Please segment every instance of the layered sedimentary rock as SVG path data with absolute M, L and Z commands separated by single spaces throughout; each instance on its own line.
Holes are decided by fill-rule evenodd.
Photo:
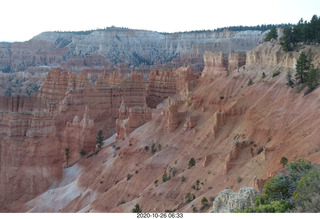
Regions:
M 95 150 L 96 136 L 95 132 L 94 121 L 89 118 L 89 108 L 86 106 L 84 115 L 81 120 L 78 115 L 74 117 L 73 121 L 67 123 L 66 127 L 64 131 L 65 132 L 64 137 L 61 144 L 62 145 L 63 153 L 65 148 L 69 148 L 70 158 L 69 160 L 72 164 L 72 161 L 76 160 L 81 157 L 81 153 L 85 154 L 94 150 Z
M 205 67 L 202 73 L 201 74 L 203 78 L 207 75 L 215 76 L 222 77 L 220 76 L 225 76 L 236 69 L 238 69 L 242 66 L 246 64 L 246 53 L 244 52 L 238 52 L 232 51 L 229 53 L 218 52 L 214 53 L 208 52 L 204 53 L 204 57 Z
M 187 112 L 186 111 L 182 112 L 179 112 L 179 107 L 182 103 L 182 101 L 181 100 L 177 100 L 171 101 L 170 97 L 168 100 L 168 104 L 167 117 L 168 115 L 167 124 L 167 129 L 168 133 L 170 133 L 176 130 L 179 125 L 184 119 L 187 114 Z
M 146 99 L 148 106 L 154 108 L 165 99 L 169 96 L 173 96 L 176 92 L 177 77 L 173 71 L 161 71 L 155 70 L 150 72 L 149 79 L 148 78 L 147 97 Z
M 146 105 L 146 84 L 141 74 L 134 73 L 122 77 L 117 70 L 112 76 L 106 72 L 96 81 L 95 85 L 91 84 L 87 71 L 84 71 L 80 74 L 75 74 L 56 68 L 49 72 L 42 86 L 37 94 L 29 96 L 0 97 L 0 124 L 1 128 L 0 151 L 0 172 L 1 177 L 0 186 L 0 206 L 11 209 L 15 202 L 19 200 L 25 201 L 48 188 L 54 181 L 60 177 L 65 160 L 65 148 L 69 148 L 70 154 L 70 162 L 72 163 L 80 158 L 82 148 L 86 154 L 95 149 L 96 133 L 102 129 L 105 139 L 115 133 L 117 119 L 119 115 L 119 108 L 123 97 L 128 108 L 126 125 L 123 126 L 126 134 L 151 119 L 151 111 Z
M 62 158 L 59 149 L 60 145 L 55 135 L 56 127 L 50 113 L 41 111 L 25 112 L 17 112 L 7 111 L 0 114 L 0 128 L 1 132 L 0 149 L 0 159 L 1 163 L 0 168 L 0 206 L 5 206 L 10 207 L 11 201 L 23 200 L 27 200 L 31 198 L 36 194 L 43 191 L 61 176 L 61 170 Z
M 130 107 L 127 107 L 126 100 L 127 99 L 123 97 L 121 105 L 119 109 L 119 117 L 116 121 L 117 137 L 117 139 L 121 139 L 124 138 L 133 131 L 140 126 L 151 120 L 152 116 L 151 109 L 146 105 L 146 101 L 144 96 L 140 96 L 142 100 L 141 103 Z
M 172 96 L 177 93 L 184 95 L 195 86 L 196 77 L 190 66 L 186 67 L 181 67 L 177 69 L 168 71 L 160 71 L 156 70 L 151 72 L 149 77 L 147 91 L 147 98 L 146 100 L 149 107 L 154 108 L 165 99 L 170 96 Z
M 112 70 L 113 64 L 126 63 L 136 66 L 135 70 L 144 69 L 151 70 L 149 66 L 159 63 L 173 62 L 171 67 L 178 67 L 186 64 L 190 64 L 193 71 L 198 72 L 202 70 L 204 65 L 202 56 L 205 51 L 215 51 L 230 52 L 231 50 L 238 51 L 246 51 L 251 49 L 263 41 L 265 34 L 260 31 L 241 31 L 235 32 L 231 31 L 215 32 L 214 31 L 175 33 L 170 34 L 151 31 L 137 30 L 132 30 L 124 28 L 110 28 L 102 30 L 77 32 L 44 32 L 25 42 L 9 43 L 0 43 L 0 71 L 7 72 L 11 72 L 24 71 L 29 68 L 35 72 L 40 71 L 48 71 L 50 67 L 60 67 L 67 71 L 70 67 L 78 73 L 82 68 L 101 69 L 105 69 Z

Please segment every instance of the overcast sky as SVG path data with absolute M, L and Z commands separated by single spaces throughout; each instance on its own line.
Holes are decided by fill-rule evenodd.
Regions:
M 261 1 L 245 0 L 196 0 L 192 1 L 186 0 L 80 0 L 1 0 L 0 5 L 0 41 L 25 41 L 42 32 L 47 31 L 68 31 L 87 30 L 112 26 L 125 27 L 136 29 L 144 29 L 165 32 L 187 31 L 191 30 L 214 29 L 220 27 L 242 25 L 246 25 L 250 26 L 263 24 L 296 23 L 302 18 L 309 21 L 314 14 L 320 15 L 320 0 L 265 0 Z

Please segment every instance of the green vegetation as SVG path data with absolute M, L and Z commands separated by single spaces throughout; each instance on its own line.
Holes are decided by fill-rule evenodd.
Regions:
M 142 211 L 142 210 L 139 205 L 138 203 L 137 205 L 136 203 L 135 208 L 133 208 L 132 212 L 135 213 L 141 213 Z
M 158 150 L 160 151 L 162 147 L 161 144 L 158 144 Z
M 288 71 L 286 76 L 287 80 L 287 85 L 291 87 L 292 88 L 294 84 L 293 80 L 292 79 L 292 75 L 290 71 Z
M 253 82 L 251 78 L 250 79 L 248 83 L 248 87 L 249 86 L 253 85 Z
M 201 205 L 200 210 L 202 212 L 209 207 L 209 202 L 207 198 L 205 197 L 203 197 L 201 201 Z
M 241 183 L 243 179 L 241 176 L 238 176 L 237 179 L 237 183 Z
M 280 43 L 282 46 L 284 51 L 287 52 L 293 50 L 293 46 L 298 43 L 301 42 L 308 44 L 313 43 L 320 43 L 320 19 L 317 15 L 313 15 L 313 16 L 309 22 L 305 21 L 304 22 L 302 18 L 296 25 L 291 26 L 293 27 L 288 27 L 284 28 L 283 35 L 284 36 L 280 38 Z
M 252 30 L 265 31 L 274 28 L 283 28 L 285 27 L 292 26 L 292 24 L 279 24 L 275 25 L 271 24 L 267 24 L 267 25 L 248 26 L 235 26 L 225 27 L 214 29 L 216 30 L 214 31 L 221 32 L 225 30 L 236 31 L 241 31 Z
M 86 154 L 85 150 L 83 149 L 80 150 L 80 155 L 83 156 Z
M 154 154 L 156 152 L 155 143 L 152 143 L 151 148 L 151 153 Z
M 186 178 L 183 176 L 181 176 L 181 181 L 184 182 L 186 181 Z
M 287 158 L 283 156 L 280 161 L 280 164 L 284 165 L 283 166 L 284 168 L 287 163 L 288 163 L 288 159 Z
M 118 201 L 118 206 L 126 203 L 124 199 L 122 199 L 119 203 Z
M 102 130 L 99 130 L 99 131 L 96 138 L 97 139 L 96 143 L 98 144 L 98 148 L 101 149 L 101 147 L 103 144 L 103 137 L 104 139 Z
M 305 83 L 307 79 L 308 73 L 310 70 L 311 61 L 304 52 L 301 52 L 301 53 L 298 60 L 297 59 L 296 70 L 296 79 L 298 82 L 299 83 Z
M 262 194 L 255 199 L 255 205 L 243 210 L 239 210 L 235 212 L 251 213 L 256 212 L 262 213 L 273 212 L 277 213 L 288 212 L 319 212 L 320 208 L 320 167 L 312 164 L 304 159 L 299 159 L 298 162 L 291 162 L 286 165 L 287 174 L 282 173 L 277 175 L 269 180 L 265 185 Z M 287 159 L 283 157 L 281 164 L 287 163 Z
M 194 160 L 196 159 L 192 158 L 189 160 L 188 167 L 189 170 L 192 166 L 195 166 L 196 161 Z
M 278 37 L 277 31 L 276 27 L 272 27 L 267 35 L 265 39 L 265 42 L 270 41 L 272 39 L 277 39 Z
M 163 175 L 162 174 L 162 179 L 163 183 L 171 179 L 171 175 L 168 175 L 166 171 L 166 169 Z
M 186 203 L 188 203 L 192 201 L 196 198 L 194 194 L 192 196 L 191 193 L 187 193 L 185 197 L 186 201 Z
M 266 76 L 265 72 L 263 72 L 262 74 L 262 78 L 263 80 Z
M 67 164 L 68 166 L 68 161 L 70 157 L 70 152 L 69 148 L 65 148 L 65 156 Z
M 273 72 L 272 78 L 277 76 L 282 72 L 278 71 L 274 73 Z
M 312 62 L 312 55 L 311 50 L 309 50 L 307 55 L 304 51 L 301 52 L 298 60 L 297 61 L 296 68 L 296 72 L 295 77 L 297 85 L 298 84 L 306 85 L 309 89 L 306 91 L 305 95 L 311 92 L 318 87 L 319 83 L 320 75 L 319 69 L 315 69 L 313 65 L 311 64 Z M 295 83 L 292 79 L 292 76 L 290 72 L 288 72 L 286 77 L 287 79 L 287 83 L 286 83 L 288 86 L 293 87 Z

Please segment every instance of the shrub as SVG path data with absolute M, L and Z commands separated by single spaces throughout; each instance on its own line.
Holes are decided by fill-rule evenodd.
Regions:
M 186 178 L 183 176 L 181 176 L 181 181 L 184 182 L 186 181 Z
M 265 72 L 263 72 L 262 74 L 262 78 L 263 80 L 266 76 Z
M 166 173 L 166 169 L 162 177 L 163 183 L 171 179 L 171 175 L 168 176 L 167 171 Z
M 135 213 L 141 213 L 142 211 L 142 210 L 139 205 L 138 203 L 137 205 L 136 203 L 135 208 L 133 208 L 132 212 Z
M 298 206 L 302 207 L 302 212 L 316 212 L 318 211 L 320 207 L 317 203 L 320 203 L 320 169 L 316 168 L 311 170 L 300 179 L 297 183 L 297 188 L 295 192 L 294 193 L 294 197 L 295 201 Z
M 251 78 L 250 78 L 248 83 L 248 87 L 249 86 L 253 85 L 253 82 Z
M 283 166 L 284 168 L 287 163 L 288 163 L 288 159 L 287 158 L 283 156 L 280 161 L 280 164 L 284 165 Z
M 80 155 L 83 156 L 86 154 L 85 150 L 83 149 L 80 150 Z
M 132 175 L 131 174 L 127 174 L 127 181 L 131 179 Z
M 160 151 L 162 147 L 161 144 L 158 144 L 158 150 Z
M 189 160 L 188 167 L 189 170 L 192 166 L 195 166 L 196 161 L 194 160 L 196 159 L 192 158 Z
M 207 198 L 205 196 L 203 199 L 202 197 L 201 204 L 203 208 L 205 208 L 209 206 L 209 203 Z
M 274 73 L 273 72 L 272 78 L 276 77 L 277 76 L 282 72 L 278 71 Z
M 151 151 L 153 155 L 156 151 L 154 142 L 151 147 Z
M 185 197 L 187 203 L 191 202 L 193 199 L 193 195 L 192 197 L 191 193 L 187 193 Z
M 237 183 L 241 183 L 243 179 L 241 176 L 238 176 L 237 179 Z
M 119 203 L 118 201 L 118 205 L 121 205 L 126 203 L 124 199 L 122 199 Z
M 274 201 L 268 204 L 265 204 L 257 206 L 252 206 L 248 208 L 243 210 L 238 210 L 234 212 L 238 213 L 284 213 L 294 208 L 294 205 L 291 203 L 287 201 L 283 200 L 279 201 Z

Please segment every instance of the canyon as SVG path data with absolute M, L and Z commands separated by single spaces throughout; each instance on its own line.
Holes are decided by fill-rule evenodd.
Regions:
M 86 69 L 92 82 L 102 75 L 106 68 L 108 72 L 112 72 L 116 69 L 120 71 L 122 75 L 128 75 L 132 71 L 140 72 L 146 81 L 151 70 L 167 70 L 183 66 L 185 67 L 189 65 L 196 74 L 201 73 L 204 66 L 203 54 L 206 51 L 220 51 L 228 53 L 232 50 L 235 51 L 245 51 L 250 50 L 263 41 L 267 32 L 257 31 L 230 31 L 226 30 L 222 32 L 210 31 L 201 31 L 174 33 L 162 33 L 153 31 L 139 30 L 135 30 L 124 28 L 111 27 L 92 31 L 74 32 L 44 32 L 25 42 L 16 42 L 12 43 L 0 42 L 0 77 L 10 77 L 10 87 L 6 84 L 0 85 L 0 93 L 9 96 L 20 94 L 24 91 L 23 87 L 28 84 L 24 79 L 29 77 L 20 78 L 19 75 L 24 74 L 32 74 L 34 79 L 39 77 L 36 75 L 44 75 L 48 73 L 51 68 L 60 68 L 66 71 L 71 70 L 76 73 L 80 73 Z M 32 80 L 33 86 L 26 90 L 31 94 L 36 92 L 43 82 L 44 76 L 36 80 Z
M 257 32 L 187 33 L 169 35 L 145 31 L 116 30 L 94 31 L 85 35 L 74 35 L 70 33 L 43 33 L 25 44 L 28 51 L 32 51 L 33 41 L 44 41 L 43 49 L 51 48 L 54 58 L 48 53 L 43 53 L 49 58 L 46 62 L 49 70 L 37 92 L 24 95 L 0 96 L 0 212 L 131 212 L 135 205 L 139 204 L 144 212 L 162 212 L 167 211 L 192 212 L 194 208 L 200 209 L 202 197 L 213 200 L 224 189 L 238 191 L 246 185 L 261 191 L 263 184 L 283 168 L 279 161 L 284 155 L 292 162 L 302 157 L 315 163 L 320 163 L 317 128 L 319 124 L 319 88 L 305 96 L 305 88 L 298 86 L 292 88 L 286 85 L 286 72 L 295 73 L 295 67 L 301 51 L 312 53 L 314 67 L 320 67 L 320 46 L 301 45 L 294 51 L 285 53 L 278 42 L 267 42 L 259 44 L 264 35 Z M 162 52 L 147 56 L 152 65 L 146 75 L 142 68 L 147 67 L 136 60 L 124 42 L 135 45 L 134 39 L 146 38 L 150 33 L 152 37 L 141 51 L 155 48 L 159 43 Z M 91 55 L 98 51 L 105 63 L 99 67 L 99 73 L 94 77 L 88 65 L 76 64 L 70 69 L 70 62 L 83 63 L 75 57 Z M 116 60 L 104 42 L 113 33 L 113 41 L 123 42 L 121 49 L 129 53 L 119 52 L 124 60 Z M 32 66 L 21 65 L 19 55 L 15 62 L 10 62 L 10 69 L 24 71 Z M 103 131 L 105 141 L 101 149 L 96 147 L 96 137 L 99 130 Z M 70 148 L 70 157 L 67 163 L 65 156 L 65 148 Z M 196 196 L 193 201 L 185 201 L 188 193 Z M 117 67 L 108 67 L 108 61 L 118 63 Z M 6 54 L 5 46 L 1 45 L 1 55 Z M 194 166 L 187 165 L 192 158 L 196 161 Z M 170 180 L 163 180 L 165 173 L 169 176 Z M 168 61 L 165 69 L 160 64 Z M 280 72 L 279 76 L 273 77 L 274 72 Z M 198 189 L 193 188 L 199 179 Z M 190 45 L 196 40 L 200 45 Z M 137 66 L 128 71 L 129 65 Z M 221 46 L 217 51 L 214 43 Z M 250 78 L 254 84 L 247 85 Z M 93 40 L 97 45 L 88 44 Z M 83 148 L 85 155 L 79 154 Z M 93 61 L 100 60 L 92 56 Z

